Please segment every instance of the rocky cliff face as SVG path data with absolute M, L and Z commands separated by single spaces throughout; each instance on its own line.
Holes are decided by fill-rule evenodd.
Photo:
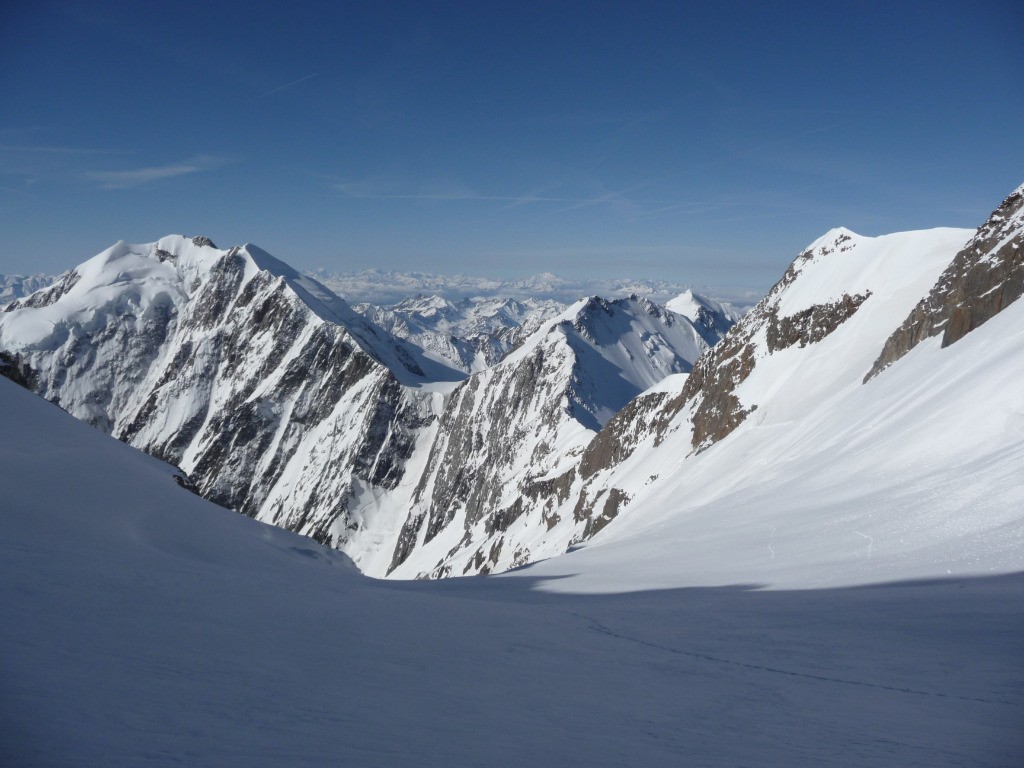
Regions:
M 20 386 L 29 389 L 33 389 L 35 382 L 35 375 L 31 368 L 21 360 L 19 356 L 5 351 L 0 351 L 0 376 L 9 379 Z
M 400 484 L 419 433 L 436 419 L 432 395 L 416 386 L 429 372 L 454 381 L 458 376 L 359 317 L 325 289 L 252 246 L 219 251 L 207 240 L 170 237 L 145 247 L 121 243 L 65 275 L 51 287 L 11 304 L 0 318 L 0 345 L 17 353 L 21 362 L 35 371 L 33 389 L 75 415 L 137 447 L 183 468 L 202 495 L 247 514 L 344 549 L 375 521 L 353 500 L 369 492 L 390 493 Z
M 638 298 L 607 301 L 595 297 L 575 305 L 538 332 L 501 363 L 471 377 L 450 395 L 423 475 L 413 497 L 413 507 L 401 531 L 390 569 L 404 576 L 428 575 L 434 577 L 504 570 L 533 560 L 542 553 L 558 552 L 599 528 L 589 517 L 564 508 L 580 483 L 576 466 L 587 445 L 607 421 L 647 387 L 669 375 L 684 373 L 709 344 L 690 320 Z
M 924 340 L 942 334 L 941 347 L 947 347 L 1000 312 L 1024 293 L 1024 185 L 1008 196 L 944 271 L 927 296 L 921 300 L 902 324 L 888 339 L 881 353 L 863 380 L 868 381 Z

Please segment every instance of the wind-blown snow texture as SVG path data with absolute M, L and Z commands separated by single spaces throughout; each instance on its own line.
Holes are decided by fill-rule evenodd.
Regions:
M 805 766 L 840 765 L 1015 766 L 1024 748 L 1024 679 L 1020 651 L 1024 584 L 1019 577 L 897 585 L 882 589 L 752 592 L 742 588 L 665 590 L 624 595 L 556 595 L 529 589 L 545 581 L 520 577 L 423 583 L 376 582 L 359 576 L 344 555 L 214 506 L 174 484 L 172 469 L 73 420 L 53 406 L 0 378 L 0 531 L 0 673 L 1 763 L 22 766 L 125 766 L 486 765 Z

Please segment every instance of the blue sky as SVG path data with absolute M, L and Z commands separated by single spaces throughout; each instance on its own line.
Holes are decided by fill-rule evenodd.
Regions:
M 206 234 L 222 247 L 251 240 L 299 268 L 423 270 L 515 277 L 549 270 L 565 276 L 637 276 L 715 286 L 767 288 L 803 246 L 834 225 L 869 234 L 937 226 L 976 226 L 1023 177 L 1024 11 L 1017 2 L 627 3 L 123 3 L 8 1 L 0 18 L 0 272 L 61 271 L 120 239 L 147 243 L 167 233 Z

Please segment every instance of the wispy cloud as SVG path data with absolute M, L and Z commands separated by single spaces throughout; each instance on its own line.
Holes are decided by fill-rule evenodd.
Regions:
M 355 181 L 333 181 L 331 186 L 349 198 L 363 200 L 428 201 L 475 201 L 507 203 L 509 208 L 534 203 L 555 203 L 566 207 L 558 210 L 569 210 L 579 207 L 604 203 L 621 202 L 620 193 L 608 193 L 590 196 L 578 196 L 551 194 L 544 189 L 529 193 L 516 195 L 505 195 L 481 193 L 463 185 L 449 182 L 436 182 L 420 186 L 414 190 L 394 181 L 374 178 Z
M 83 174 L 84 179 L 98 183 L 102 189 L 121 189 L 134 187 L 161 180 L 214 169 L 223 165 L 225 161 L 221 158 L 199 155 L 178 163 L 118 171 L 94 171 Z
M 706 224 L 779 217 L 802 208 L 796 203 L 784 203 L 771 196 L 760 197 L 712 198 L 704 200 L 686 200 L 667 198 L 635 196 L 638 191 L 650 187 L 646 182 L 615 190 L 601 189 L 599 184 L 590 194 L 558 194 L 561 184 L 553 183 L 537 187 L 524 194 L 510 195 L 484 193 L 461 184 L 445 181 L 414 183 L 387 176 L 374 176 L 365 179 L 343 181 L 331 180 L 330 186 L 351 200 L 448 202 L 457 203 L 462 202 L 501 203 L 500 211 L 535 204 L 537 219 L 551 217 L 587 208 L 601 208 L 630 221 L 643 221 L 668 217 L 698 219 Z M 758 213 L 747 213 L 755 208 Z
M 290 88 L 297 85 L 317 77 L 319 73 L 315 73 L 274 88 L 265 92 L 262 96 L 268 96 Z

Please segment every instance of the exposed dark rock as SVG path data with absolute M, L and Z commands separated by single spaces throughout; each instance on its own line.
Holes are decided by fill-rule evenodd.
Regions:
M 36 375 L 32 368 L 16 354 L 0 350 L 0 375 L 29 390 L 35 390 Z
M 178 472 L 172 475 L 172 479 L 181 487 L 190 492 L 199 495 L 199 492 L 196 486 L 187 474 L 179 470 Z
M 599 515 L 589 517 L 583 532 L 576 543 L 588 540 L 595 535 L 617 517 L 622 506 L 628 503 L 632 497 L 620 489 L 612 487 L 607 492 L 602 510 Z
M 726 339 L 697 361 L 686 381 L 680 395 L 667 403 L 656 429 L 656 442 L 663 440 L 673 412 L 677 413 L 693 399 L 694 403 L 691 417 L 693 428 L 692 445 L 698 453 L 719 441 L 736 429 L 757 406 L 744 408 L 733 390 L 747 378 L 755 366 L 754 350 L 749 340 L 737 335 Z
M 410 516 L 406 521 L 398 537 L 391 562 L 388 567 L 387 571 L 388 575 L 408 559 L 417 546 L 418 533 L 422 528 L 426 515 L 425 511 Z
M 880 355 L 863 380 L 868 381 L 926 339 L 942 334 L 941 347 L 947 347 L 990 319 L 1024 294 L 1024 187 L 1020 187 L 1008 196 L 943 272 L 927 296 L 921 300 L 902 324 L 887 340 Z
M 519 496 L 511 506 L 499 510 L 490 514 L 485 521 L 485 527 L 486 533 L 490 536 L 497 532 L 505 532 L 518 519 L 526 512 L 523 498 Z
M 196 236 L 191 239 L 194 246 L 216 248 L 216 246 L 210 238 L 203 236 Z
M 198 292 L 192 298 L 195 309 L 190 315 L 190 322 L 193 327 L 200 329 L 212 329 L 223 319 L 224 313 L 237 296 L 244 276 L 245 260 L 239 253 L 238 249 L 232 249 L 219 258 L 210 271 L 209 279 L 202 284 Z
M 40 308 L 52 305 L 75 286 L 80 279 L 80 275 L 73 269 L 64 274 L 50 286 L 21 299 L 16 300 L 7 305 L 3 311 L 12 312 L 18 309 L 27 308 Z
M 796 345 L 802 348 L 822 340 L 852 316 L 870 295 L 870 291 L 864 294 L 849 295 L 845 294 L 838 301 L 822 304 L 816 304 L 794 315 L 780 318 L 773 314 L 769 315 L 767 331 L 767 340 L 769 353 Z
M 625 460 L 648 434 L 648 422 L 650 415 L 657 412 L 669 397 L 668 393 L 654 393 L 640 396 L 631 401 L 611 419 L 586 448 L 579 466 L 580 476 L 587 480 L 600 471 L 618 464 Z
M 522 495 L 534 501 L 551 498 L 559 504 L 563 503 L 569 497 L 576 474 L 575 468 L 571 468 L 564 473 L 556 477 L 541 480 L 527 479 L 522 483 Z

